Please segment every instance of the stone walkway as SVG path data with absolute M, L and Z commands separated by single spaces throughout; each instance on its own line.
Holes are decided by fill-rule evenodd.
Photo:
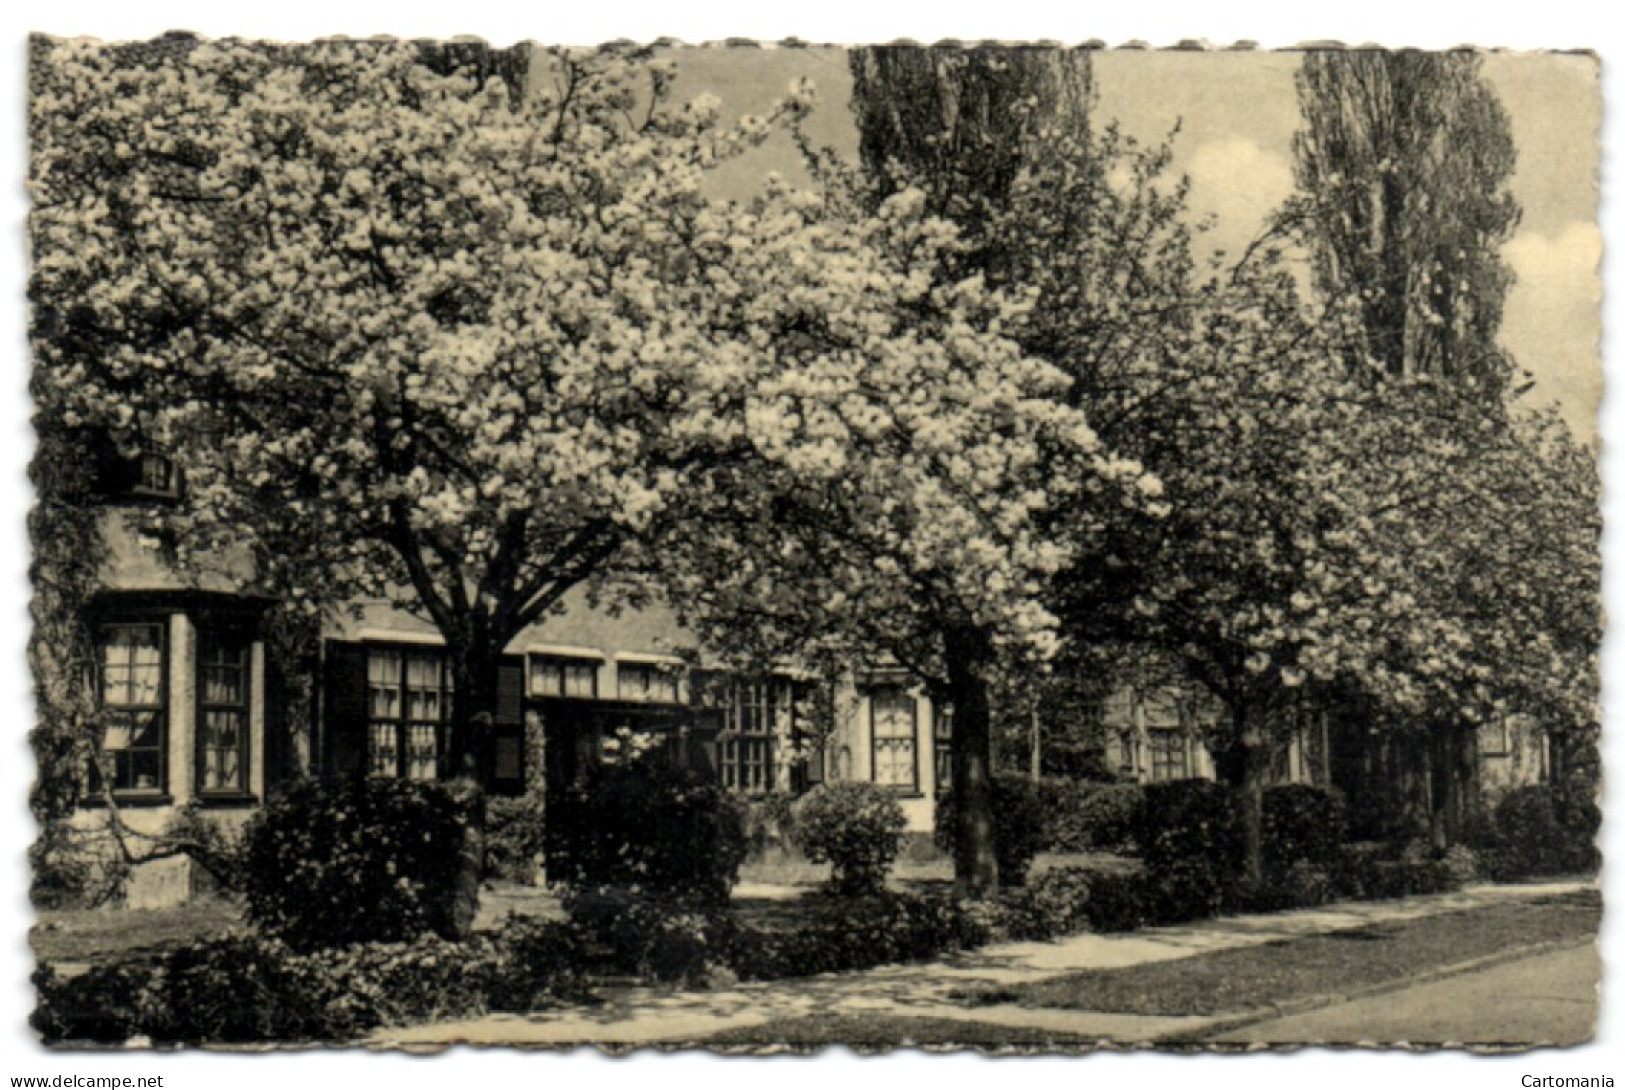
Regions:
M 1025 984 L 1081 970 L 1119 968 L 1324 933 L 1578 891 L 1593 886 L 1583 881 L 1515 886 L 1479 885 L 1454 893 L 1383 902 L 1358 902 L 1284 913 L 1220 918 L 1123 934 L 1082 934 L 1051 942 L 1002 943 L 956 954 L 944 960 L 701 991 L 642 988 L 603 989 L 600 1003 L 527 1014 L 493 1014 L 482 1018 L 380 1031 L 371 1044 L 429 1050 L 460 1043 L 562 1046 L 589 1044 L 624 1046 L 696 1043 L 723 1032 L 781 1019 L 874 1013 L 1038 1029 L 1119 1042 L 1146 1042 L 1166 1036 L 1192 1037 L 1205 1025 L 1234 1019 L 1234 1012 L 1221 1016 L 1163 1017 L 1032 1009 L 1010 1005 L 967 1007 L 953 1001 L 950 993 L 983 985 Z

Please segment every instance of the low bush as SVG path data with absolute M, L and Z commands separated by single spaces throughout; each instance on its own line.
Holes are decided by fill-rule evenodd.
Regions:
M 651 756 L 597 766 L 579 783 L 550 801 L 547 833 L 549 881 L 574 889 L 587 890 L 615 887 L 667 900 L 714 905 L 725 905 L 746 853 L 744 815 L 738 800 L 699 773 Z
M 527 794 L 514 797 L 491 796 L 486 799 L 485 828 L 485 853 L 482 869 L 482 878 L 487 880 L 498 879 L 525 884 L 534 884 L 544 849 L 544 805 L 539 795 Z
M 741 980 L 770 980 L 868 968 L 880 965 L 931 959 L 949 951 L 980 945 L 990 934 L 976 915 L 952 903 L 933 901 L 907 894 L 885 893 L 867 897 L 838 896 L 804 900 L 809 919 L 793 929 L 780 930 L 740 927 L 731 938 L 728 959 Z
M 462 868 L 468 864 L 464 841 L 470 817 L 466 806 L 436 784 L 375 778 L 362 782 L 301 781 L 274 796 L 250 823 L 247 833 L 246 902 L 249 921 L 299 951 L 364 942 L 400 942 L 428 933 L 455 939 L 468 923 L 459 917 L 457 895 Z
M 846 896 L 870 896 L 884 890 L 885 878 L 898 853 L 906 821 L 896 798 L 882 787 L 862 782 L 844 781 L 820 785 L 796 803 L 794 813 L 797 841 L 811 862 L 828 862 L 832 865 L 831 890 Z
M 234 936 L 186 945 L 153 960 L 127 958 L 66 980 L 45 966 L 35 976 L 39 1002 L 30 1022 L 48 1043 L 77 1042 L 117 1043 L 141 1035 L 156 1044 L 184 1044 L 353 1040 L 379 1027 L 478 1014 L 491 1010 L 533 1010 L 579 994 L 580 946 L 564 924 L 511 919 L 498 933 L 455 943 L 430 934 L 405 943 L 368 943 L 299 954 L 278 938 Z
M 1332 888 L 1336 896 L 1356 900 L 1382 900 L 1453 891 L 1461 887 L 1464 859 L 1459 855 L 1454 858 L 1436 853 L 1423 840 L 1411 841 L 1395 858 L 1391 846 L 1368 843 L 1349 846 L 1331 872 Z
M 121 895 L 129 875 L 129 868 L 106 835 L 74 828 L 66 821 L 58 820 L 45 823 L 28 851 L 31 878 L 30 899 L 36 909 L 91 908 L 113 901 Z
M 1601 854 L 1597 842 L 1602 822 L 1602 813 L 1597 803 L 1595 790 L 1589 784 L 1581 783 L 1557 793 L 1555 808 L 1561 839 L 1560 870 L 1565 873 L 1593 873 L 1601 866 Z
M 1006 892 L 998 901 L 999 911 L 994 920 L 997 930 L 1006 937 L 1028 940 L 1047 940 L 1069 934 L 1137 930 L 1145 921 L 1147 886 L 1143 875 L 1135 873 L 1102 872 L 1073 867 L 1052 869 L 1033 879 L 1025 889 Z
M 1058 852 L 1088 852 L 1093 851 L 1127 853 L 1134 849 L 1133 833 L 1137 812 L 1143 801 L 1143 791 L 1139 785 L 1056 780 L 1045 782 L 1048 810 L 1046 848 Z
M 1488 875 L 1502 881 L 1567 873 L 1590 873 L 1600 865 L 1600 854 L 1596 842 L 1602 817 L 1593 792 L 1585 785 L 1566 790 L 1548 785 L 1526 785 L 1504 793 L 1487 816 L 1482 814 L 1470 827 L 1467 842 L 1480 852 Z
M 704 985 L 726 965 L 728 944 L 735 928 L 731 914 L 716 906 L 698 902 L 665 901 L 621 888 L 605 888 L 573 892 L 565 898 L 565 907 L 571 921 L 596 958 L 596 967 L 617 974 L 635 976 L 650 983 Z
M 1024 777 L 997 775 L 992 780 L 994 839 L 994 848 L 1000 882 L 1004 886 L 1018 887 L 1024 884 L 1032 861 L 1048 841 L 1046 793 L 1040 785 Z M 951 790 L 939 798 L 935 810 L 935 844 L 945 852 L 952 852 L 959 808 L 955 793 Z

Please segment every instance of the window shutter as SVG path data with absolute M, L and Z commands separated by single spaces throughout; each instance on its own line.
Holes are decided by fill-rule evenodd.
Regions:
M 365 768 L 367 708 L 367 661 L 365 645 L 328 640 L 324 674 L 323 697 L 323 737 L 322 774 L 347 779 L 361 774 Z
M 499 725 L 520 725 L 523 720 L 522 711 L 523 689 L 523 666 L 517 662 L 512 664 L 503 664 L 498 666 L 495 722 Z

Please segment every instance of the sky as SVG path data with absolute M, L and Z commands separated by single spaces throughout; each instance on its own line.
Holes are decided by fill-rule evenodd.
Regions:
M 9 349 L 0 421 L 9 461 L 0 475 L 0 698 L 13 713 L 10 749 L 0 748 L 1 850 L 0 927 L 0 1075 L 165 1075 L 165 1090 L 272 1090 L 303 1082 L 388 1085 L 393 1090 L 461 1083 L 518 1088 L 533 1085 L 620 1090 L 658 1082 L 721 1088 L 772 1083 L 777 1090 L 900 1085 L 946 1090 L 1016 1081 L 1036 1089 L 1195 1083 L 1213 1090 L 1437 1086 L 1517 1087 L 1524 1076 L 1611 1075 L 1625 1068 L 1625 1003 L 1620 1002 L 1620 965 L 1625 964 L 1625 913 L 1605 913 L 1603 945 L 1610 966 L 1600 1038 L 1587 1048 L 1502 1057 L 1306 1050 L 1290 1055 L 1218 1058 L 1101 1054 L 1081 1061 L 1058 1057 L 1006 1060 L 911 1053 L 869 1059 L 836 1049 L 811 1059 L 741 1060 L 702 1055 L 517 1054 L 463 1049 L 443 1059 L 318 1053 L 270 1056 L 45 1055 L 21 1024 L 33 1001 L 24 931 L 29 922 L 24 851 L 33 827 L 23 800 L 33 764 L 23 735 L 32 715 L 23 647 L 28 631 L 27 459 L 32 451 L 23 314 L 23 35 L 30 30 L 141 39 L 177 27 L 205 33 L 306 39 L 326 34 L 437 36 L 474 33 L 501 45 L 524 39 L 582 44 L 624 37 L 647 41 L 667 34 L 693 43 L 735 38 L 852 42 L 966 40 L 1141 41 L 1164 47 L 1191 38 L 1223 44 L 1250 39 L 1268 47 L 1332 40 L 1442 49 L 1465 42 L 1526 48 L 1594 48 L 1612 63 L 1625 53 L 1625 23 L 1591 0 L 1463 7 L 1391 0 L 1319 5 L 1279 0 L 1163 0 L 1157 4 L 1065 5 L 1053 1 L 827 0 L 798 5 L 725 0 L 674 5 L 653 0 L 543 6 L 490 0 L 427 4 L 404 0 L 288 0 L 250 6 L 191 0 L 116 5 L 105 0 L 54 0 L 50 5 L 10 5 L 3 14 L 13 61 L 0 85 L 0 149 L 9 168 L 0 194 L 12 249 L 0 272 L 11 305 L 0 310 Z M 1596 107 L 1561 89 L 1586 77 L 1528 79 L 1511 121 L 1524 155 L 1519 195 L 1541 194 L 1512 247 L 1533 332 L 1514 347 L 1521 357 L 1564 358 L 1552 346 L 1594 338 L 1594 309 L 1587 301 L 1598 234 L 1583 210 L 1594 197 L 1587 166 Z M 1240 96 L 1240 87 L 1281 90 L 1291 76 L 1261 67 L 1222 87 L 1184 77 L 1154 96 L 1106 78 L 1115 57 L 1102 57 L 1101 93 L 1125 118 L 1143 108 L 1147 133 L 1160 132 L 1175 114 L 1187 117 L 1181 155 L 1203 201 L 1220 211 L 1268 208 L 1270 166 L 1287 155 L 1289 97 Z M 821 123 L 835 136 L 846 123 L 838 58 L 812 58 L 810 73 L 826 91 Z M 1607 596 L 1616 617 L 1625 612 L 1618 511 L 1609 505 Z M 1612 635 L 1605 650 L 1605 704 L 1610 727 L 1620 720 L 1625 658 Z M 1601 417 L 1605 476 L 1614 479 L 1625 413 L 1616 395 L 1605 400 Z M 755 82 L 765 101 L 784 84 L 777 73 L 740 65 L 727 106 Z M 1609 147 L 1625 139 L 1625 106 L 1605 66 Z M 1261 163 L 1243 183 L 1225 182 L 1209 167 L 1241 152 Z M 1611 795 L 1603 849 L 1625 844 L 1625 809 Z M 1571 420 L 1596 374 L 1569 366 Z M 1605 730 L 1605 762 L 1616 771 L 1625 759 L 1625 731 Z M 1562 397 L 1564 367 L 1548 364 L 1541 390 Z M 1610 865 L 1607 896 L 1618 906 L 1625 866 Z M 1619 239 L 1617 202 L 1603 205 L 1608 237 Z M 1610 328 L 1618 328 L 1617 291 L 1609 297 Z M 1540 169 L 1550 158 L 1571 161 L 1568 170 Z M 1508 343 L 1521 321 L 1508 314 Z
M 1500 339 L 1536 383 L 1529 397 L 1536 404 L 1557 404 L 1576 436 L 1593 441 L 1602 379 L 1599 351 L 1601 233 L 1596 219 L 1601 93 L 1597 59 L 1579 54 L 1508 52 L 1486 56 L 1483 75 L 1505 108 L 1519 157 L 1510 186 L 1524 213 L 1502 256 L 1516 276 L 1507 298 Z M 1293 193 L 1291 140 L 1300 123 L 1293 79 L 1300 59 L 1295 52 L 1107 50 L 1096 55 L 1097 123 L 1117 120 L 1126 132 L 1150 144 L 1174 135 L 1171 172 L 1190 177 L 1190 206 L 1195 218 L 1212 218 L 1204 246 L 1238 255 L 1258 233 L 1267 216 Z M 812 79 L 821 103 L 808 128 L 817 141 L 855 160 L 856 137 L 849 108 L 851 81 L 841 49 L 737 47 L 681 50 L 676 95 L 686 98 L 707 90 L 721 97 L 724 116 L 764 112 L 796 76 Z M 731 166 L 716 191 L 729 196 L 747 196 L 768 169 L 799 177 L 796 151 L 782 136 Z

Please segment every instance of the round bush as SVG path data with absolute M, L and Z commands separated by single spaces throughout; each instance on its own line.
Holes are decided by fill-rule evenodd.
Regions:
M 1267 788 L 1263 794 L 1263 854 L 1266 867 L 1282 875 L 1297 862 L 1325 867 L 1335 863 L 1348 837 L 1348 824 L 1344 804 L 1339 796 L 1325 789 L 1303 784 L 1288 784 Z
M 864 895 L 882 891 L 887 873 L 899 852 L 906 821 L 899 803 L 888 791 L 869 783 L 842 782 L 821 784 L 797 803 L 793 812 L 797 841 L 811 862 L 829 862 L 832 866 L 831 887 L 842 895 Z
M 579 785 L 550 797 L 547 833 L 549 880 L 578 891 L 606 887 L 654 895 L 669 900 L 714 905 L 726 903 L 747 849 L 743 809 L 727 792 L 695 771 L 676 767 L 653 756 L 595 767 Z
M 1123 853 L 1132 849 L 1135 818 L 1143 797 L 1140 785 L 1068 781 L 1046 782 L 1049 810 L 1047 847 L 1052 851 L 1073 852 L 1100 851 Z
M 1032 861 L 1046 843 L 1048 810 L 1044 788 L 1028 779 L 1015 776 L 995 776 L 992 781 L 994 833 L 994 850 L 1001 884 L 1008 886 L 1023 886 Z M 958 819 L 958 807 L 955 793 L 950 790 L 939 799 L 936 807 L 934 836 L 938 846 L 949 853 L 953 850 L 955 824 Z
M 249 920 L 269 935 L 277 936 L 297 951 L 367 942 L 403 942 L 431 932 L 446 938 L 458 938 L 457 894 L 470 816 L 468 807 L 436 784 L 378 779 L 359 782 L 300 781 L 272 798 L 252 820 L 247 831 L 245 893 Z

